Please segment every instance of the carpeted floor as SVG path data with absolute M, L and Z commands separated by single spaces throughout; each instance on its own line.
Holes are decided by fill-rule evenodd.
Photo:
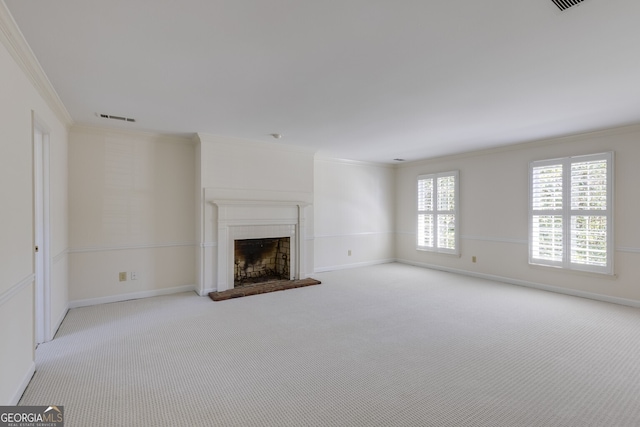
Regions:
M 66 427 L 109 426 L 570 426 L 640 426 L 640 310 L 397 264 L 317 274 L 322 285 L 235 299 L 218 304 L 189 293 L 70 310 L 55 339 L 37 348 L 37 372 L 19 404 L 24 405 L 65 405 Z

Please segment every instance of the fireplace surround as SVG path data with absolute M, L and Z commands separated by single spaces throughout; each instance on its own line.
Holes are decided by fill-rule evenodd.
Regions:
M 287 258 L 289 269 L 288 279 L 293 280 L 300 279 L 304 271 L 305 249 L 305 209 L 309 204 L 302 201 L 254 200 L 223 200 L 217 199 L 208 201 L 215 206 L 217 213 L 214 225 L 217 229 L 217 252 L 216 257 L 217 273 L 215 279 L 215 291 L 222 291 L 234 288 L 235 256 L 235 242 L 239 240 L 262 239 L 288 239 L 289 245 L 289 254 Z

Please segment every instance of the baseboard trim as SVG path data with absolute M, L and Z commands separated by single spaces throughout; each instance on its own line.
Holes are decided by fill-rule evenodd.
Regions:
M 425 268 L 463 275 L 483 279 L 524 287 L 584 298 L 615 304 L 640 308 L 640 301 L 625 298 L 615 297 L 578 290 L 565 288 L 533 282 L 516 279 L 500 276 L 457 269 L 436 265 L 400 259 L 395 260 L 399 263 Z
M 342 270 L 363 267 L 376 265 L 396 262 L 398 260 L 391 258 L 385 259 L 356 263 L 325 267 L 317 268 L 314 269 L 314 273 L 319 273 L 331 271 Z
M 96 305 L 138 299 L 166 295 L 183 292 L 196 291 L 196 284 L 187 285 L 169 288 L 144 291 L 132 293 L 122 294 L 104 297 L 70 301 L 69 304 L 69 309 Z
M 67 304 L 62 312 L 62 313 L 58 320 L 52 325 L 52 330 L 51 328 L 49 340 L 53 340 L 53 339 L 57 333 L 57 332 L 65 318 L 69 310 L 69 304 Z
M 32 363 L 11 400 L 8 404 L 10 406 L 14 406 L 18 404 L 21 398 L 35 373 L 35 362 Z
M 208 289 L 200 290 L 196 291 L 199 296 L 209 296 L 207 295 L 211 292 L 215 292 L 218 290 L 214 288 L 206 288 Z

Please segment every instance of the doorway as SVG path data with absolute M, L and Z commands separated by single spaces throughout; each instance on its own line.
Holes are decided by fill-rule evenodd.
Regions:
M 49 198 L 50 192 L 50 181 L 49 172 L 50 162 L 49 131 L 42 121 L 33 113 L 33 143 L 34 165 L 34 237 L 35 305 L 35 345 L 51 340 L 50 320 L 51 316 L 50 311 L 51 295 L 50 282 L 51 268 L 50 245 L 50 202 Z

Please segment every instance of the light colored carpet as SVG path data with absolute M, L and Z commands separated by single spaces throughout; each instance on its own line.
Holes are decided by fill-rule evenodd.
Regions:
M 189 293 L 70 310 L 55 339 L 37 349 L 37 372 L 19 404 L 23 405 L 65 405 L 66 427 L 107 426 L 588 426 L 640 426 L 640 310 L 397 264 L 317 274 L 322 285 L 217 302 Z

